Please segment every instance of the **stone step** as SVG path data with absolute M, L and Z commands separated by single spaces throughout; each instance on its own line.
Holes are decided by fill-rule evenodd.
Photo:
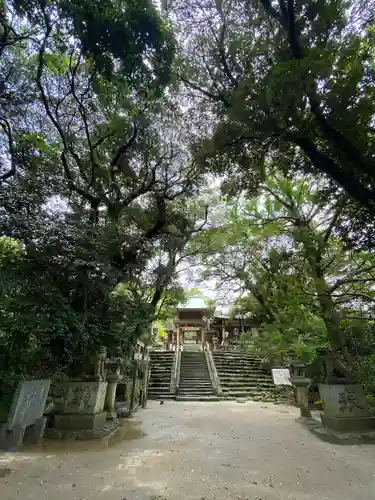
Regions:
M 261 360 L 261 358 L 252 354 L 243 352 L 233 352 L 217 351 L 213 351 L 213 353 L 212 353 L 214 357 L 235 358 L 239 357 L 243 359 L 246 359 Z
M 172 400 L 176 397 L 175 396 L 170 394 L 162 395 L 154 395 L 149 393 L 148 395 L 148 399 L 153 400 Z
M 184 390 L 189 389 L 203 391 L 213 391 L 213 389 L 212 385 L 210 386 L 197 385 L 183 384 L 185 385 L 180 385 L 179 388 Z
M 190 380 L 180 379 L 180 385 L 199 386 L 208 386 L 212 387 L 212 384 L 210 380 Z
M 262 395 L 273 396 L 273 394 L 268 391 L 256 390 L 252 389 L 254 390 L 242 390 L 228 391 L 222 390 L 222 394 L 225 395 L 230 395 L 235 397 L 239 397 L 243 395 L 247 395 L 249 396 L 253 395 L 255 396 Z
M 151 375 L 149 383 L 149 388 L 148 395 L 149 399 L 169 399 L 174 396 L 170 394 L 170 384 L 171 372 L 173 364 L 174 355 L 174 351 L 153 351 L 150 358 L 151 362 Z
M 270 370 L 265 370 L 258 365 L 248 364 L 246 363 L 242 364 L 238 363 L 233 366 L 226 364 L 222 364 L 215 362 L 215 365 L 217 369 L 226 370 L 232 370 L 236 371 L 245 370 L 264 371 L 268 371 Z
M 263 368 L 260 364 L 256 362 L 246 361 L 234 361 L 232 362 L 222 361 L 214 359 L 215 365 L 217 366 L 234 368 L 239 367 L 251 367 L 256 368 L 258 369 Z
M 180 393 L 181 391 L 186 392 L 203 393 L 213 393 L 213 389 L 212 387 L 208 387 L 190 386 L 181 386 L 183 387 L 179 387 Z
M 264 380 L 260 379 L 254 380 L 235 380 L 237 381 L 230 380 L 224 381 L 220 379 L 220 384 L 229 387 L 235 387 L 238 385 L 246 385 L 251 387 L 253 385 L 263 385 L 266 387 L 274 387 L 275 385 L 272 380 Z
M 173 358 L 174 354 L 174 351 L 154 351 L 150 353 L 151 360 L 153 358 Z
M 263 362 L 261 360 L 252 358 L 246 358 L 242 356 L 240 357 L 231 358 L 227 357 L 221 357 L 214 355 L 213 358 L 215 362 L 225 363 L 229 364 L 242 363 L 254 364 L 259 365 Z
M 206 365 L 196 364 L 189 366 L 191 365 L 187 365 L 181 364 L 180 366 L 180 370 L 187 370 L 192 371 L 203 370 L 207 370 L 207 366 Z
M 186 371 L 180 370 L 180 375 L 189 376 L 204 377 L 204 378 L 209 376 L 209 374 L 208 370 L 204 372 L 196 372 Z
M 246 385 L 228 386 L 220 384 L 223 391 L 227 391 L 227 392 L 239 390 L 244 390 L 249 391 L 254 390 L 273 391 L 275 387 L 276 386 L 268 385 L 270 386 L 263 385 L 257 384 L 259 385 Z
M 180 380 L 180 387 L 188 386 L 191 387 L 207 387 L 212 388 L 212 386 L 211 382 L 207 383 L 205 382 L 207 381 L 186 381 Z
M 184 385 L 179 387 L 180 391 L 189 391 L 202 393 L 209 392 L 213 392 L 213 387 L 195 386 Z
M 179 395 L 190 394 L 194 394 L 200 396 L 214 395 L 214 391 L 213 390 L 209 391 L 196 390 L 189 388 L 185 388 L 187 389 L 180 389 L 179 391 Z
M 260 383 L 270 385 L 268 384 L 274 385 L 274 384 L 272 379 L 258 378 L 253 378 L 249 379 L 245 378 L 241 379 L 222 379 L 219 374 L 220 381 L 222 384 L 233 385 L 246 383 L 244 384 L 255 384 Z
M 205 381 L 209 381 L 211 380 L 209 376 L 202 376 L 198 377 L 188 376 L 183 376 L 183 374 L 180 374 L 180 381 L 186 380 L 189 381 L 194 382 Z
M 199 396 L 187 394 L 180 396 L 180 395 L 176 397 L 176 401 L 188 401 L 207 402 L 213 402 L 220 401 L 220 398 L 216 396 Z
M 244 372 L 222 371 L 217 370 L 218 373 L 220 373 L 221 377 L 226 378 L 249 378 L 253 377 L 258 378 L 265 378 L 272 379 L 272 375 L 263 372 L 249 371 Z
M 160 398 L 158 397 L 169 398 L 175 396 L 169 392 L 157 392 L 149 391 L 148 394 L 148 398 Z
M 208 371 L 204 372 L 193 372 L 187 371 L 189 372 L 184 371 L 180 371 L 180 375 L 183 375 L 187 377 L 192 376 L 196 376 L 196 378 L 202 377 L 205 378 L 209 376 L 209 372 Z
M 210 377 L 181 377 L 180 375 L 180 382 L 185 381 L 187 381 L 193 383 L 197 383 L 202 382 L 211 383 L 211 381 Z

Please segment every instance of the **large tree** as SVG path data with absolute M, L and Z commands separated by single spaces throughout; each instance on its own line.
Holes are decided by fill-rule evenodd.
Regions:
M 180 51 L 183 64 L 176 67 L 176 74 L 187 86 L 193 99 L 208 101 L 217 118 L 213 123 L 213 132 L 200 149 L 198 155 L 205 165 L 224 174 L 238 186 L 256 186 L 263 175 L 265 161 L 272 157 L 289 172 L 291 168 L 312 169 L 325 174 L 348 193 L 358 204 L 375 212 L 374 167 L 375 148 L 374 135 L 374 56 L 375 52 L 374 33 L 373 2 L 340 1 L 264 0 L 193 0 L 181 2 L 177 0 L 165 2 L 171 19 L 180 31 Z M 297 163 L 292 161 L 298 149 L 304 153 Z
M 40 2 L 7 1 L 1 20 L 4 28 L 1 62 L 5 77 L 0 96 L 2 134 L 0 230 L 5 242 L 17 242 L 22 252 L 14 259 L 3 258 L 1 265 L 2 284 L 1 305 L 1 355 L 5 372 L 12 366 L 20 373 L 40 365 L 46 370 L 60 365 L 68 370 L 102 344 L 109 346 L 134 343 L 155 317 L 166 293 L 172 290 L 178 262 L 188 239 L 204 223 L 205 211 L 193 209 L 191 198 L 195 196 L 202 176 L 190 158 L 187 128 L 181 120 L 179 102 L 172 86 L 168 87 L 173 49 L 172 34 L 150 1 L 91 2 L 59 1 Z
M 348 251 L 336 232 L 346 199 L 345 192 L 339 202 L 335 198 L 327 199 L 324 181 L 308 176 L 287 179 L 274 173 L 263 181 L 258 198 L 248 201 L 244 198 L 229 204 L 221 226 L 204 231 L 193 244 L 201 246 L 201 263 L 204 269 L 203 278 L 216 278 L 220 286 L 228 284 L 247 299 L 238 303 L 244 313 L 244 306 L 252 306 L 251 312 L 261 319 L 269 333 L 270 324 L 283 345 L 292 344 L 298 337 L 326 339 L 339 359 L 344 359 L 342 370 L 349 374 L 347 367 L 352 364 L 353 348 L 350 329 L 347 324 L 352 316 L 372 317 L 375 297 L 373 288 L 375 264 L 372 253 L 366 252 L 359 253 Z

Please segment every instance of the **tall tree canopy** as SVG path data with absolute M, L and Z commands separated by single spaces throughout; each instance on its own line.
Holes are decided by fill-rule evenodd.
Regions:
M 283 0 L 277 3 L 266 0 L 195 0 L 180 2 L 176 0 L 166 2 L 166 9 L 181 34 L 180 52 L 183 62 L 175 69 L 189 89 L 192 98 L 208 100 L 217 117 L 212 136 L 204 141 L 198 155 L 211 168 L 226 175 L 239 186 L 256 186 L 263 177 L 264 164 L 271 156 L 287 171 L 294 169 L 314 169 L 326 175 L 349 193 L 354 200 L 374 213 L 375 197 L 373 171 L 375 156 L 374 127 L 374 76 L 374 2 Z M 304 153 L 297 163 L 293 161 L 298 150 Z
M 100 345 L 127 347 L 143 336 L 168 296 L 181 293 L 175 277 L 187 240 L 205 224 L 206 208 L 198 196 L 198 186 L 203 180 L 201 172 L 191 162 L 187 129 L 180 117 L 180 108 L 173 86 L 168 87 L 174 48 L 173 36 L 152 2 L 114 1 L 99 2 L 41 1 L 9 1 L 2 5 L 1 85 L 0 106 L 1 119 L 0 228 L 4 253 L 0 255 L 1 289 L 0 357 L 2 373 L 27 372 L 31 367 L 49 370 L 53 367 L 75 368 L 76 360 L 88 355 Z
M 373 257 L 375 198 L 373 168 L 375 159 L 374 126 L 375 27 L 373 1 L 231 0 L 166 0 L 159 5 L 150 0 L 2 0 L 0 7 L 0 380 L 38 370 L 51 370 L 61 366 L 73 372 L 76 360 L 89 355 L 101 344 L 130 348 L 138 338 L 149 339 L 151 322 L 169 312 L 182 297 L 182 281 L 189 288 L 198 263 L 204 279 L 215 279 L 236 291 L 236 308 L 257 318 L 264 344 L 290 355 L 298 352 L 311 359 L 318 345 L 331 345 L 344 371 L 353 372 L 358 351 L 353 338 L 360 338 L 364 353 L 373 340 Z

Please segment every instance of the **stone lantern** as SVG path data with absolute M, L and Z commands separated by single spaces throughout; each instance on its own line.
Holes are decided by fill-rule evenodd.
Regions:
M 297 404 L 300 409 L 300 414 L 301 418 L 311 418 L 311 414 L 309 406 L 308 390 L 312 379 L 306 377 L 305 371 L 306 367 L 306 363 L 302 361 L 292 361 L 289 366 L 291 374 L 290 381 L 295 388 L 296 386 L 296 394 Z
M 105 363 L 106 369 L 107 389 L 105 399 L 105 408 L 107 411 L 107 420 L 113 420 L 117 418 L 117 415 L 115 407 L 115 403 L 116 391 L 118 383 L 123 376 L 121 372 L 122 371 L 123 359 L 122 357 L 112 357 L 107 359 Z

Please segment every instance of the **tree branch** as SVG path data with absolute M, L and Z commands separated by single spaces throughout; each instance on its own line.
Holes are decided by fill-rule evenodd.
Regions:
M 342 171 L 338 164 L 326 155 L 320 151 L 312 140 L 306 137 L 290 137 L 290 141 L 301 147 L 301 148 L 309 158 L 315 167 L 319 170 L 324 172 L 347 192 L 348 194 L 362 205 L 365 205 L 373 214 L 375 211 L 375 193 L 360 182 L 355 175 L 350 172 L 346 172 Z
M 374 269 L 375 269 L 375 264 L 372 265 L 364 269 L 359 270 L 357 269 L 353 272 L 349 274 L 349 276 L 340 280 L 338 280 L 335 284 L 328 288 L 328 293 L 332 294 L 331 293 L 340 287 L 345 284 L 356 282 L 360 282 L 375 281 L 375 278 L 355 278 L 357 277 L 359 272 L 361 273 L 365 273 L 369 272 Z
M 12 132 L 10 124 L 6 118 L 0 118 L 0 125 L 4 132 L 7 136 L 8 140 L 8 146 L 10 157 L 11 166 L 9 170 L 3 174 L 0 175 L 0 180 L 3 181 L 15 175 L 16 171 L 16 164 L 14 144 Z
M 196 84 L 187 79 L 181 75 L 177 74 L 178 78 L 188 86 L 198 91 L 207 97 L 216 102 L 219 102 L 223 104 L 226 108 L 230 108 L 231 104 L 229 100 L 221 93 L 216 95 L 200 87 Z
M 116 166 L 120 158 L 131 146 L 136 138 L 138 131 L 135 122 L 133 122 L 133 131 L 131 136 L 117 151 L 110 164 L 112 168 L 113 167 Z
M 317 94 L 315 81 L 307 91 L 307 95 L 311 110 L 326 140 L 333 145 L 338 152 L 344 152 L 347 158 L 357 166 L 364 173 L 373 176 L 373 166 L 367 162 L 365 158 L 357 148 L 338 130 L 329 123 L 327 117 L 323 114 Z M 287 0 L 288 7 L 285 6 L 284 0 L 279 1 L 281 13 L 276 10 L 272 5 L 270 0 L 260 0 L 267 13 L 278 22 L 283 27 L 287 34 L 289 41 L 292 57 L 296 60 L 300 60 L 304 59 L 304 51 L 296 28 L 294 6 L 294 0 Z
M 326 243 L 329 239 L 335 226 L 340 215 L 341 214 L 345 204 L 347 200 L 347 196 L 343 196 L 337 207 L 328 227 L 324 235 L 324 242 Z

